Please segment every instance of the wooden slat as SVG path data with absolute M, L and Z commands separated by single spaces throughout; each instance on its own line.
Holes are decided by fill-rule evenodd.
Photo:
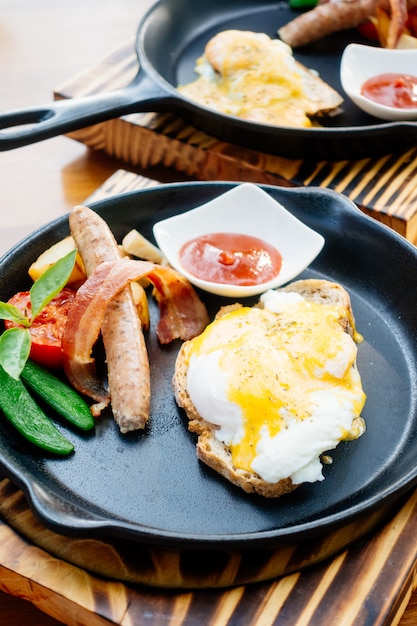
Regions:
M 274 624 L 293 626 L 336 624 L 340 626 L 387 626 L 399 622 L 414 586 L 417 545 L 415 534 L 417 522 L 417 492 L 414 492 L 392 520 L 371 538 L 355 544 L 337 556 L 325 562 L 270 582 L 235 587 L 230 589 L 162 591 L 141 586 L 137 587 L 114 580 L 103 579 L 50 554 L 26 540 L 6 523 L 0 521 L 0 590 L 28 600 L 49 615 L 71 626 L 84 623 L 92 626 L 144 624 L 155 626 L 166 623 L 179 624 L 186 626 L 220 626 L 240 622 L 250 626 L 266 626 Z M 18 501 L 22 495 L 4 478 L 0 490 L 15 491 Z M 29 521 L 32 515 L 26 507 L 25 513 Z
M 354 161 L 322 162 L 292 160 L 238 147 L 218 140 L 198 130 L 173 114 L 140 113 L 126 116 L 71 133 L 71 137 L 95 149 L 99 149 L 130 164 L 144 169 L 156 165 L 162 165 L 194 178 L 205 180 L 235 180 L 288 186 L 295 185 L 306 185 L 332 188 L 352 199 L 363 211 L 394 229 L 413 242 L 417 242 L 417 148 L 410 149 L 403 153 Z M 133 43 L 128 42 L 113 52 L 94 67 L 69 80 L 54 91 L 55 99 L 74 98 L 81 96 L 100 93 L 123 87 L 131 81 L 136 73 L 138 65 Z
M 22 493 L 14 488 L 10 482 L 0 482 L 0 514 L 6 522 L 28 540 L 53 555 L 95 574 L 125 582 L 169 589 L 208 588 L 214 589 L 270 580 L 299 570 L 328 559 L 371 532 L 378 525 L 392 512 L 388 510 L 380 510 L 368 515 L 366 519 L 347 524 L 323 537 L 301 544 L 287 543 L 281 547 L 260 550 L 255 552 L 242 550 L 237 551 L 221 550 L 199 551 L 197 559 L 193 553 L 144 544 L 130 542 L 116 539 L 111 541 L 101 537 L 80 538 L 63 536 L 46 528 L 32 514 Z

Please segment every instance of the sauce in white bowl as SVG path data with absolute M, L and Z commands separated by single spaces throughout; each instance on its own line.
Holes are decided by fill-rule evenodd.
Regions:
M 254 296 L 287 283 L 303 271 L 318 255 L 324 244 L 324 238 L 299 220 L 258 186 L 250 183 L 242 183 L 211 201 L 194 209 L 156 223 L 153 228 L 154 235 L 158 245 L 169 264 L 183 275 L 194 285 L 208 292 L 227 297 L 245 297 Z M 249 258 L 261 259 L 257 269 L 262 268 L 264 256 L 263 251 L 270 252 L 273 258 L 275 249 L 281 260 L 272 259 L 272 264 L 277 270 L 273 276 L 254 284 L 237 284 L 232 274 L 243 256 L 244 249 L 227 248 L 227 242 L 237 236 L 241 243 L 241 236 L 257 239 L 260 252 Z M 217 282 L 197 276 L 192 264 L 184 264 L 181 260 L 181 250 L 193 240 L 208 236 L 214 236 L 214 245 L 210 244 L 203 254 L 210 263 L 220 258 L 221 269 L 231 269 L 230 282 Z M 222 240 L 224 245 L 216 246 L 216 238 Z M 227 273 L 221 279 L 227 281 Z
M 417 89 L 411 85 L 410 92 L 413 101 L 415 97 L 415 107 L 413 103 L 409 106 L 388 106 L 363 95 L 362 90 L 365 83 L 375 77 L 380 77 L 383 81 L 383 76 L 389 74 L 395 74 L 405 78 L 410 77 L 417 81 L 417 49 L 389 49 L 357 44 L 349 44 L 345 49 L 341 58 L 340 75 L 342 87 L 350 99 L 360 108 L 374 117 L 388 121 L 398 121 L 417 120 Z

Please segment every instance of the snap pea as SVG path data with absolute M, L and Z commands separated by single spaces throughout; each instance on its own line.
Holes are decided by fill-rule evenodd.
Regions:
M 36 363 L 28 359 L 22 371 L 21 377 L 26 384 L 33 390 L 33 392 L 43 400 L 60 415 L 77 427 L 85 431 L 92 429 L 95 423 L 88 405 L 76 391 L 53 374 Z
M 36 403 L 21 380 L 13 379 L 0 365 L 0 408 L 10 422 L 20 434 L 33 444 L 49 452 L 59 455 L 69 455 L 74 449 L 73 444 L 65 438 Z
M 313 8 L 317 5 L 317 0 L 289 0 L 289 4 L 290 8 L 297 10 L 305 10 Z

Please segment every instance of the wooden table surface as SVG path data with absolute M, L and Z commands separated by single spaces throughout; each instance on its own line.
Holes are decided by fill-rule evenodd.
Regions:
M 134 37 L 138 22 L 153 0 L 73 0 L 66 2 L 51 0 L 2 0 L 0 7 L 0 112 L 50 102 L 54 88 L 106 55 L 114 48 Z M 58 137 L 34 145 L 0 154 L 0 253 L 4 252 L 12 245 L 37 227 L 65 213 L 86 198 L 120 167 L 121 163 L 102 154 L 91 151 L 83 145 L 65 137 Z M 59 623 L 36 609 L 27 602 L 0 592 L 0 623 L 4 626 L 51 626 Z M 131 170 L 164 181 L 185 179 L 182 174 L 160 169 L 144 172 L 131 168 Z M 400 622 L 401 626 L 417 624 L 417 600 L 414 595 Z M 124 162 L 123 169 L 129 169 Z
M 125 41 L 133 41 L 139 21 L 147 9 L 153 4 L 152 0 L 73 0 L 69 2 L 56 2 L 52 0 L 2 0 L 0 11 L 0 112 L 49 103 L 53 98 L 53 92 L 56 87 L 98 61 Z M 120 167 L 120 162 L 89 150 L 82 145 L 65 137 L 58 137 L 31 146 L 0 153 L 0 196 L 1 208 L 0 253 L 24 235 L 40 225 L 66 212 L 86 198 Z M 165 173 L 157 171 L 160 179 Z M 167 178 L 173 174 L 166 172 Z M 175 174 L 179 180 L 182 175 Z

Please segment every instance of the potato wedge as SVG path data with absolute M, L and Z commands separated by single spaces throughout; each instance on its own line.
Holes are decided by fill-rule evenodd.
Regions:
M 400 36 L 400 37 L 397 44 L 397 49 L 412 49 L 417 48 L 417 38 L 411 35 L 404 33 Z
M 375 16 L 370 18 L 376 29 L 378 34 L 378 38 L 382 47 L 386 47 L 391 20 L 390 15 L 383 9 L 377 6 Z M 395 47 L 398 49 L 412 49 L 417 48 L 417 38 L 412 35 L 408 29 L 405 29 L 403 33 L 400 36 Z
M 150 322 L 150 318 L 148 302 L 147 295 L 142 285 L 138 282 L 131 282 L 131 288 L 134 302 L 137 308 L 139 317 L 143 330 L 145 331 L 149 330 Z
M 70 235 L 55 244 L 43 252 L 29 268 L 28 272 L 33 281 L 37 280 L 48 268 L 75 248 L 75 244 L 74 240 Z M 86 277 L 86 274 L 83 262 L 80 254 L 77 253 L 74 267 L 68 282 L 69 285 L 83 281 Z
M 123 248 L 128 255 L 131 255 L 144 260 L 159 264 L 164 264 L 164 258 L 158 247 L 154 245 L 142 235 L 137 230 L 133 229 L 123 238 L 122 243 Z
M 375 16 L 370 18 L 374 25 L 377 31 L 379 41 L 381 46 L 385 48 L 387 44 L 388 33 L 391 21 L 389 16 L 387 12 L 381 8 L 377 7 L 375 12 Z

